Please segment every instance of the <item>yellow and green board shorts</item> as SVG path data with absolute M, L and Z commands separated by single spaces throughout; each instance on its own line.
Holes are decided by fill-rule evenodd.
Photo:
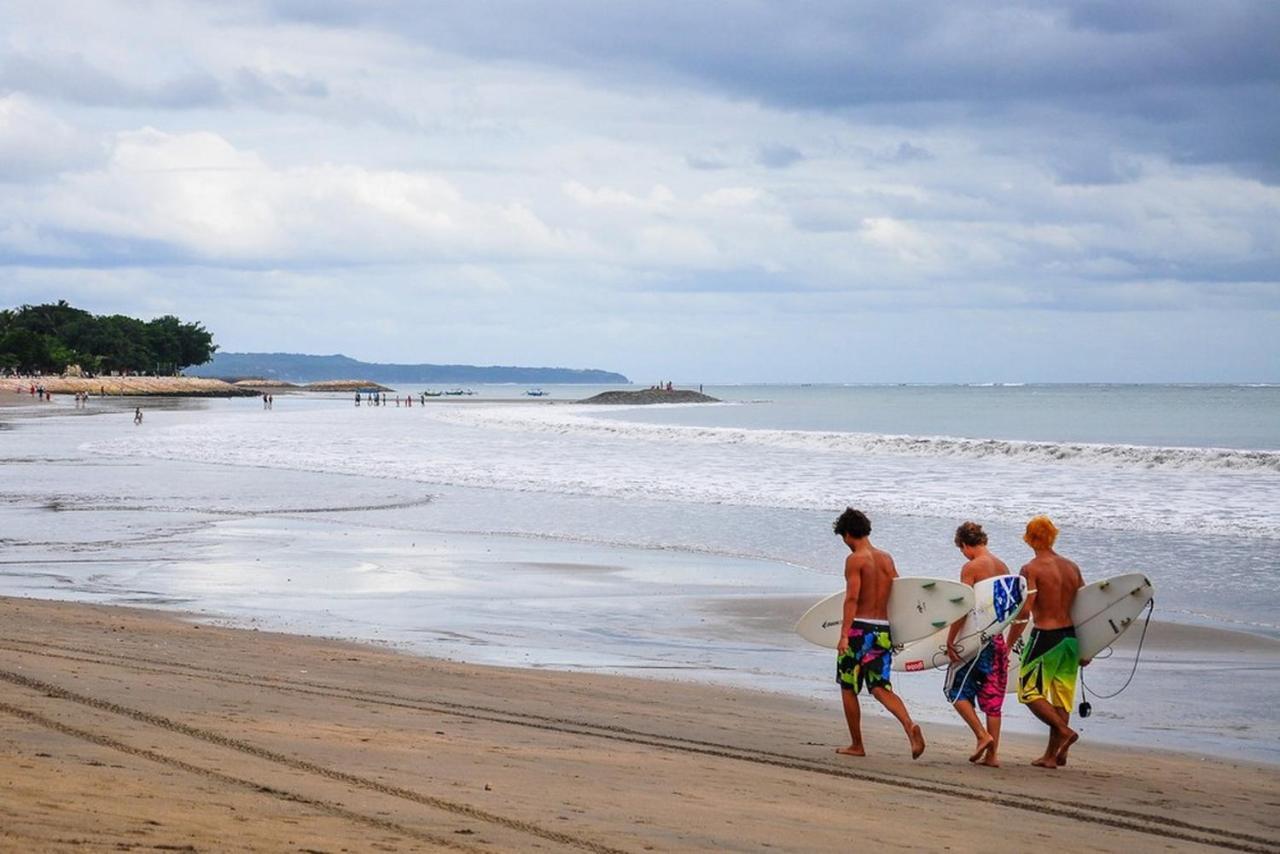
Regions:
M 1080 656 L 1074 626 L 1048 630 L 1033 629 L 1021 661 L 1020 674 L 1019 702 L 1026 704 L 1042 698 L 1058 708 L 1070 711 L 1073 706 Z

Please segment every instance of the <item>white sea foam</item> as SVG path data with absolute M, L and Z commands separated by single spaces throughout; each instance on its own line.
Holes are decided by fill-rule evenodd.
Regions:
M 591 417 L 606 407 L 469 406 L 445 404 L 407 413 L 345 410 L 275 413 L 269 422 L 227 414 L 158 428 L 94 446 L 101 452 L 383 477 L 463 486 L 661 501 L 808 509 L 839 507 L 854 500 L 882 511 L 931 516 L 1018 520 L 1041 511 L 1082 526 L 1145 531 L 1185 531 L 1280 538 L 1280 455 L 1266 452 L 1018 442 L 637 424 Z
M 449 411 L 440 417 L 454 423 L 524 430 L 589 433 L 655 441 L 706 442 L 713 444 L 747 444 L 835 452 L 971 459 L 1000 458 L 1023 458 L 1035 462 L 1095 463 L 1122 468 L 1264 471 L 1280 473 L 1280 452 L 1213 448 L 1163 447 L 1120 444 L 1042 442 L 933 436 L 892 435 L 842 432 L 694 427 L 604 420 L 590 417 L 594 413 L 621 411 L 627 407 L 569 406 L 536 410 L 502 407 Z

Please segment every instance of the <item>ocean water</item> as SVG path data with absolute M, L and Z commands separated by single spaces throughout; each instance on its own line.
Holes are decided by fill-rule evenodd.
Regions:
M 1131 691 L 1098 708 L 1096 737 L 1205 747 L 1280 762 L 1279 661 L 1268 646 L 1280 630 L 1280 388 L 1221 386 L 961 386 L 763 387 L 706 388 L 725 404 L 604 408 L 567 403 L 600 389 L 549 387 L 550 399 L 526 400 L 520 387 L 477 387 L 477 396 L 410 407 L 355 407 L 347 396 L 278 395 L 272 412 L 250 400 L 147 402 L 144 426 L 131 425 L 132 401 L 95 401 L 86 413 L 61 404 L 2 419 L 13 429 L 0 431 L 0 505 L 7 533 L 0 592 L 189 609 L 233 622 L 399 643 L 414 650 L 472 661 L 635 672 L 728 682 L 816 696 L 831 694 L 829 656 L 788 632 L 804 605 L 838 588 L 845 548 L 830 532 L 831 519 L 848 503 L 871 514 L 876 544 L 893 552 L 903 574 L 955 577 L 962 560 L 950 539 L 960 520 L 983 522 L 994 550 L 1014 568 L 1031 556 L 1018 537 L 1028 516 L 1048 512 L 1063 530 L 1058 544 L 1091 578 L 1142 570 L 1157 586 L 1155 619 L 1250 633 L 1263 645 L 1245 653 L 1149 650 Z M 902 688 L 926 718 L 955 719 L 926 676 Z M 1104 694 L 1124 682 L 1131 660 L 1119 655 L 1090 669 Z M 1180 712 L 1149 712 L 1178 691 Z

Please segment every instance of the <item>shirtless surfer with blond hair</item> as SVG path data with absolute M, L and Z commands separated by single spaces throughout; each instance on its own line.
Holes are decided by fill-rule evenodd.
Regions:
M 1068 751 L 1079 737 L 1069 726 L 1070 712 L 1073 704 L 1078 667 L 1089 662 L 1081 662 L 1071 611 L 1077 592 L 1084 584 L 1078 565 L 1052 550 L 1059 530 L 1048 517 L 1041 515 L 1031 519 L 1026 526 L 1024 541 L 1035 551 L 1035 557 L 1020 569 L 1027 581 L 1028 595 L 1022 613 L 1010 632 L 1009 645 L 1014 648 L 1026 627 L 1025 618 L 1030 614 L 1034 624 L 1021 658 L 1019 699 L 1050 731 L 1048 743 L 1044 754 L 1031 764 L 1051 770 L 1065 764 Z
M 966 620 L 964 616 L 952 625 L 947 637 L 947 654 L 953 665 L 945 691 L 947 698 L 975 734 L 976 746 L 968 761 L 992 767 L 999 767 L 998 752 L 1004 697 L 1006 690 L 1009 653 L 1003 633 L 997 633 L 970 662 L 963 661 L 955 646 L 956 639 Z M 988 537 L 981 525 L 970 521 L 960 525 L 955 532 L 954 542 L 967 560 L 961 571 L 960 581 L 972 587 L 982 580 L 1009 574 L 1008 566 L 988 550 Z M 975 705 L 985 713 L 985 727 L 978 716 Z

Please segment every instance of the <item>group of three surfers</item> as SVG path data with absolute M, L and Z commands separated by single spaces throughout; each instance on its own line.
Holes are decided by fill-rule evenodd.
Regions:
M 948 635 L 947 654 L 954 664 L 946 695 L 978 740 L 969 761 L 997 768 L 1001 715 L 1006 686 L 1010 647 L 1016 649 L 1030 618 L 1034 626 L 1022 651 L 1018 697 L 1050 731 L 1046 750 L 1031 764 L 1051 770 L 1067 763 L 1068 752 L 1079 736 L 1069 725 L 1078 667 L 1089 662 L 1081 661 L 1070 612 L 1077 591 L 1084 585 L 1078 565 L 1053 551 L 1058 531 L 1048 516 L 1038 516 L 1028 521 L 1023 539 L 1035 555 L 1020 571 L 1027 583 L 1027 598 L 1006 639 L 998 633 L 970 662 L 962 662 L 954 645 L 963 620 L 955 622 Z M 837 753 L 864 756 L 858 695 L 864 688 L 899 721 L 907 735 L 914 759 L 926 750 L 923 734 L 890 684 L 893 645 L 888 618 L 888 598 L 896 570 L 892 555 L 870 543 L 871 524 L 864 512 L 848 507 L 832 526 L 851 551 L 845 561 L 846 592 L 838 647 L 836 672 L 851 741 Z M 986 532 L 977 524 L 967 521 L 957 529 L 954 542 L 966 559 L 960 580 L 968 586 L 1009 572 L 1007 565 L 988 550 Z M 985 714 L 985 722 L 978 717 L 978 708 Z

